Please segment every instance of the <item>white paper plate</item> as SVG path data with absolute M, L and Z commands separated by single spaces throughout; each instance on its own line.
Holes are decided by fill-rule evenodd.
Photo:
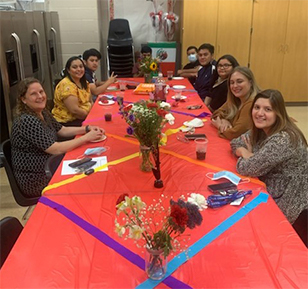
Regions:
M 188 97 L 183 95 L 181 96 L 181 100 L 186 99 Z M 176 99 L 176 97 L 174 96 L 170 97 L 173 99 Z
M 98 102 L 99 106 L 100 105 L 106 106 L 111 105 L 115 103 L 116 102 L 112 100 L 108 100 L 108 103 L 104 103 L 101 101 Z
M 173 77 L 173 80 L 183 80 L 185 78 L 183 77 Z
M 114 91 L 118 89 L 116 86 L 109 86 L 108 88 L 107 86 L 107 91 Z
M 107 137 L 106 135 L 103 135 L 101 139 L 90 141 L 93 143 L 104 141 Z
M 186 86 L 182 85 L 173 85 L 174 86 L 171 88 L 175 89 L 182 90 L 186 88 Z
M 199 128 L 204 126 L 204 125 L 203 121 L 202 123 L 195 123 L 191 121 L 186 121 L 183 123 L 185 126 Z

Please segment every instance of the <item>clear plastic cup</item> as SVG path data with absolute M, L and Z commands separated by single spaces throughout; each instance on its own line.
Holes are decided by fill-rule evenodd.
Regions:
M 196 145 L 196 156 L 198 160 L 205 160 L 206 156 L 208 141 L 206 138 L 198 138 L 194 140 Z

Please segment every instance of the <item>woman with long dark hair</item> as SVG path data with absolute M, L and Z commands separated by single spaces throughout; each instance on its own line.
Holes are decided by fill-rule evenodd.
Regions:
M 55 90 L 54 99 L 54 106 L 52 113 L 56 120 L 62 124 L 66 126 L 80 126 L 88 114 L 93 104 L 89 84 L 86 80 L 85 71 L 85 66 L 83 61 L 77 56 L 72 56 L 74 57 L 69 58 L 66 64 L 64 73 L 65 77 L 58 84 Z
M 215 111 L 219 108 L 225 103 L 227 99 L 228 87 L 227 80 L 233 69 L 239 65 L 236 59 L 231 55 L 224 55 L 219 58 L 216 64 L 216 68 L 214 72 L 210 81 L 210 86 L 211 88 L 208 95 L 203 102 L 207 105 L 211 112 Z
M 297 219 L 306 219 L 306 243 L 307 241 L 307 216 L 308 200 L 307 196 L 308 188 L 308 159 L 307 142 L 303 134 L 289 117 L 286 111 L 283 97 L 279 91 L 268 89 L 257 94 L 253 102 L 251 110 L 251 116 L 253 123 L 252 129 L 248 132 L 240 137 L 231 141 L 231 147 L 234 154 L 239 158 L 237 164 L 237 170 L 240 174 L 258 178 L 266 184 L 267 190 L 271 195 L 290 223 L 295 225 Z M 306 214 L 306 217 L 301 217 L 300 214 Z

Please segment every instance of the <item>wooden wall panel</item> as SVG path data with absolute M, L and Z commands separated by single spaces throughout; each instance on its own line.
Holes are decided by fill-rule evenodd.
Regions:
M 210 43 L 216 46 L 217 24 L 218 0 L 184 0 L 183 7 L 183 24 L 182 61 L 182 65 L 184 65 L 188 62 L 186 54 L 186 50 L 188 46 L 193 45 L 197 47 L 204 43 Z
M 248 66 L 250 43 L 250 37 L 252 17 L 253 1 L 249 0 L 219 0 L 218 16 L 217 35 L 216 59 L 225 54 L 230 54 L 234 56 L 242 66 Z
M 308 101 L 308 72 L 307 74 L 308 60 L 307 56 L 308 54 L 308 0 L 291 0 L 289 6 L 289 11 L 286 34 L 285 55 L 283 64 L 281 86 L 281 91 L 286 101 L 299 102 Z
M 266 89 L 270 88 L 279 89 L 281 82 L 282 70 L 284 55 L 284 51 L 283 51 L 285 40 L 288 12 L 288 5 L 289 1 L 273 0 L 270 1 L 266 0 L 259 0 L 254 2 L 253 29 L 251 44 L 251 48 L 250 67 L 252 70 L 258 83 L 262 89 Z

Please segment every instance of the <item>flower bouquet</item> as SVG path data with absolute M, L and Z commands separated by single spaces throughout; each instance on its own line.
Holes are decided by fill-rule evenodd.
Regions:
M 187 228 L 192 229 L 201 224 L 203 219 L 200 210 L 207 208 L 206 200 L 204 196 L 192 193 L 186 202 L 182 196 L 178 201 L 170 200 L 168 208 L 164 208 L 164 200 L 165 196 L 163 195 L 157 200 L 153 200 L 154 204 L 147 206 L 138 195 L 131 198 L 126 194 L 121 195 L 118 200 L 116 206 L 118 218 L 115 221 L 115 230 L 119 237 L 125 236 L 135 240 L 139 247 L 138 240 L 142 240 L 146 251 L 145 269 L 149 277 L 153 279 L 159 279 L 163 278 L 166 272 L 166 257 L 173 251 L 181 250 L 180 240 Z M 124 214 L 124 218 L 119 216 Z M 182 240 L 187 243 L 185 239 Z
M 147 83 L 151 83 L 152 77 L 158 73 L 158 67 L 159 59 L 157 58 L 153 58 L 150 56 L 144 56 L 146 57 L 142 57 L 140 61 L 140 70 L 144 76 L 145 78 L 145 82 Z
M 142 100 L 140 101 L 126 106 L 121 109 L 121 113 L 129 126 L 127 130 L 128 135 L 134 136 L 140 143 L 141 160 L 140 169 L 143 171 L 153 171 L 155 177 L 157 182 L 155 184 L 162 187 L 162 182 L 160 179 L 159 145 L 162 138 L 162 130 L 166 123 L 174 124 L 174 116 L 170 113 L 171 105 L 165 102 L 155 102 Z M 150 157 L 152 152 L 153 157 L 156 168 L 152 165 Z

